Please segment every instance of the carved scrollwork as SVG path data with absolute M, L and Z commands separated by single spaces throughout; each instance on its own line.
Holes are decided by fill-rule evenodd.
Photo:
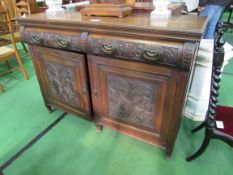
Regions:
M 110 75 L 107 76 L 108 90 L 108 95 L 109 115 L 113 118 L 119 119 L 123 120 L 146 127 L 150 128 L 154 128 L 154 115 L 155 111 L 156 91 L 156 84 L 154 83 L 144 81 L 140 80 L 136 80 Z
M 174 47 L 161 46 L 157 45 L 153 45 L 138 43 L 127 42 L 119 40 L 102 39 L 98 38 L 93 38 L 89 37 L 88 40 L 88 52 L 93 54 L 96 55 L 106 56 L 110 56 L 114 58 L 119 58 L 143 62 L 157 63 L 176 66 L 179 64 L 179 49 Z
M 181 67 L 187 69 L 189 69 L 191 65 L 191 63 L 195 55 L 197 44 L 195 43 L 191 43 L 187 42 L 184 44 L 183 53 L 183 57 L 181 61 Z
M 57 40 L 58 47 L 63 48 L 67 48 L 69 45 L 70 44 L 70 40 L 69 39 L 59 38 Z
M 145 58 L 147 60 L 151 61 L 155 61 L 159 60 L 162 56 L 162 54 L 161 50 L 156 49 L 152 50 L 146 49 L 144 51 L 143 58 Z
M 45 46 L 55 47 L 56 48 L 60 48 L 77 51 L 81 51 L 85 52 L 87 47 L 87 43 L 86 45 L 88 33 L 86 32 L 84 32 L 79 35 L 77 34 L 78 35 L 71 34 L 73 35 L 68 34 L 64 35 L 60 33 L 44 32 L 34 32 L 25 30 L 22 32 L 24 35 L 24 41 L 28 42 L 26 43 L 39 44 Z
M 108 54 L 114 54 L 116 51 L 116 47 L 111 43 L 107 43 L 103 45 L 102 45 L 101 49 L 103 53 Z
M 32 33 L 31 37 L 32 35 L 32 43 L 35 44 L 41 44 L 43 41 L 43 35 L 40 33 Z
M 50 62 L 46 60 L 44 60 L 44 65 L 48 80 L 48 88 L 50 92 L 53 96 L 63 100 L 65 102 L 74 106 L 80 107 L 81 105 L 79 94 L 77 93 L 75 81 L 75 72 L 70 68 L 63 65 L 58 65 L 60 64 Z

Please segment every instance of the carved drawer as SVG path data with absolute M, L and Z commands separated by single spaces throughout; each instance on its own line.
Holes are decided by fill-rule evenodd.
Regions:
M 191 61 L 195 53 L 196 47 L 196 43 L 184 43 L 164 41 L 155 41 L 132 39 L 107 36 L 103 35 L 98 35 L 92 34 L 88 36 L 87 49 L 88 53 L 95 55 L 121 59 L 132 61 L 141 62 L 152 64 L 160 64 L 168 66 L 181 68 L 186 69 L 190 69 Z
M 30 44 L 34 44 L 43 46 L 47 46 L 57 48 L 68 50 L 70 50 L 84 52 L 86 48 L 86 39 L 88 34 L 85 32 L 67 32 L 55 30 L 47 30 L 49 29 L 43 30 L 44 29 L 27 28 L 29 29 L 22 30 L 21 34 L 25 42 L 29 43 Z

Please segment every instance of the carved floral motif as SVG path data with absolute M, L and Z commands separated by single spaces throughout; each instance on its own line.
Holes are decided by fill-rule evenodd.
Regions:
M 183 58 L 181 63 L 181 67 L 184 68 L 190 69 L 189 68 L 191 64 L 191 60 L 192 61 L 195 55 L 196 47 L 197 45 L 194 43 L 190 43 L 188 42 L 184 44 L 183 54 Z
M 150 128 L 154 128 L 154 116 L 155 110 L 156 92 L 155 94 L 156 88 L 156 84 L 154 83 L 126 78 L 109 75 L 107 76 L 108 92 L 109 115 L 110 116 L 119 119 L 124 120 L 146 127 Z
M 102 55 L 125 59 L 138 61 L 143 62 L 147 62 L 164 64 L 177 66 L 178 63 L 179 65 L 179 49 L 174 47 L 161 46 L 157 45 L 151 45 L 138 43 L 124 42 L 126 41 L 116 40 L 88 38 L 88 51 L 93 54 L 96 55 Z M 150 53 L 149 55 L 147 54 Z M 147 57 L 150 56 L 152 57 Z
M 70 68 L 66 66 L 50 62 L 46 60 L 44 60 L 44 65 L 48 80 L 48 88 L 51 94 L 56 97 L 60 99 L 61 99 L 67 103 L 71 104 L 71 105 L 80 107 L 80 99 L 77 93 L 76 88 L 75 72 Z
M 79 51 L 86 51 L 86 44 L 88 32 L 83 32 L 79 35 L 64 35 L 56 33 L 44 32 L 24 32 L 27 33 L 22 36 L 24 36 L 24 40 L 29 43 L 43 45 L 57 48 L 61 48 L 70 50 Z
M 60 33 L 42 32 L 34 32 L 21 28 L 21 33 L 25 41 L 29 43 L 36 44 L 58 48 L 89 53 L 95 55 L 104 56 L 123 59 L 131 61 L 143 62 L 153 64 L 160 64 L 185 69 L 189 69 L 192 61 L 195 55 L 196 47 L 197 47 L 196 43 L 188 42 L 184 42 L 183 49 L 176 47 L 174 47 L 159 45 L 138 43 L 134 42 L 118 40 L 114 39 L 100 38 L 92 38 L 91 35 L 88 35 L 88 32 L 82 32 L 81 34 L 73 35 L 68 34 L 64 35 Z

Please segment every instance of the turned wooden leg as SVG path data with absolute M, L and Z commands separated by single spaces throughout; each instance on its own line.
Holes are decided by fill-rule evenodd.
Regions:
M 210 142 L 211 137 L 207 135 L 206 135 L 203 142 L 201 146 L 196 153 L 193 154 L 193 155 L 186 158 L 187 161 L 191 161 L 195 159 L 201 155 L 206 149 Z
M 15 54 L 17 61 L 24 76 L 27 81 L 29 79 L 27 74 L 25 70 L 22 62 L 18 52 L 19 51 L 15 50 Z
M 193 133 L 197 132 L 198 131 L 203 128 L 204 128 L 205 124 L 205 122 L 202 122 L 202 123 L 191 131 Z

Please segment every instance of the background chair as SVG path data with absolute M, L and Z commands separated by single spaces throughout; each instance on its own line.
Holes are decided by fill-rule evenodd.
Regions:
M 213 139 L 217 139 L 222 141 L 233 147 L 233 108 L 231 107 L 221 106 L 217 105 L 218 101 L 218 95 L 219 95 L 218 91 L 220 87 L 220 83 L 221 79 L 220 74 L 221 76 L 221 69 L 223 65 L 224 57 L 224 50 L 223 46 L 225 43 L 223 39 L 223 24 L 219 23 L 217 27 L 217 30 L 215 40 L 215 44 L 213 62 L 212 70 L 210 98 L 209 101 L 209 105 L 205 121 L 200 125 L 196 128 L 191 131 L 194 133 L 198 131 L 203 128 L 205 128 L 205 135 L 204 140 L 201 146 L 197 151 L 197 152 L 185 160 L 190 161 L 200 156 L 205 151 L 209 144 L 212 138 Z M 217 120 L 223 122 L 224 128 L 219 127 L 216 123 Z
M 228 7 L 227 6 L 225 11 L 230 13 L 229 14 L 228 18 L 226 22 L 224 22 L 224 25 L 226 29 L 231 29 L 231 33 L 233 29 L 233 22 L 231 21 L 232 19 L 233 5 L 233 3 L 231 3 Z
M 19 26 L 17 22 L 16 18 L 25 14 L 26 15 L 33 14 L 38 12 L 38 8 L 37 4 L 35 0 L 3 0 L 4 4 L 7 6 L 10 17 L 12 23 L 12 27 L 14 35 L 14 38 L 16 43 L 21 42 L 22 45 L 25 52 L 25 53 L 29 53 L 28 52 L 27 48 L 21 38 L 19 30 Z M 7 39 L 9 42 L 10 40 L 10 35 L 8 34 L 5 35 L 0 37 Z
M 26 80 L 28 80 L 28 77 L 25 70 L 23 65 L 19 54 L 17 50 L 15 41 L 13 33 L 10 19 L 8 11 L 3 1 L 4 0 L 0 0 L 0 21 L 1 19 L 0 28 L 0 62 L 5 62 L 9 70 L 6 72 L 4 73 L 11 72 L 17 68 L 12 67 L 9 63 L 8 60 L 11 58 L 15 57 Z M 2 36 L 6 36 L 4 35 L 9 35 L 10 39 L 2 37 Z M 12 48 L 7 47 L 8 43 L 12 45 Z M 1 84 L 1 91 L 3 91 L 3 88 Z
M 16 17 L 24 15 L 24 14 L 27 15 L 31 14 L 29 2 L 28 4 L 28 0 L 15 0 L 14 6 L 14 10 L 15 14 Z

